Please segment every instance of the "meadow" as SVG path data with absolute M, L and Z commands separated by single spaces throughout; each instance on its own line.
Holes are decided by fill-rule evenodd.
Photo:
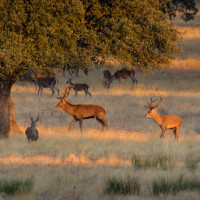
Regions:
M 107 131 L 102 132 L 99 124 L 93 119 L 83 120 L 83 133 L 80 132 L 79 124 L 74 124 L 70 133 L 68 129 L 69 124 L 73 118 L 62 111 L 57 111 L 55 107 L 59 101 L 55 96 L 51 97 L 51 91 L 44 88 L 43 97 L 38 97 L 33 84 L 17 82 L 12 89 L 12 94 L 17 120 L 23 133 L 30 124 L 29 112 L 35 117 L 40 113 L 40 119 L 37 125 L 39 132 L 39 141 L 28 143 L 24 134 L 11 134 L 9 140 L 0 140 L 0 174 L 1 180 L 25 180 L 31 178 L 34 182 L 32 190 L 28 192 L 19 191 L 14 195 L 8 195 L 0 192 L 0 199 L 61 200 L 87 200 L 134 199 L 138 200 L 149 199 L 183 199 L 199 199 L 200 193 L 200 100 L 200 54 L 200 39 L 199 14 L 194 22 L 185 23 L 177 19 L 176 24 L 183 35 L 182 52 L 178 58 L 170 64 L 169 69 L 154 71 L 150 74 L 142 74 L 136 71 L 136 77 L 138 81 L 138 86 L 132 86 L 131 80 L 126 80 L 122 86 L 117 81 L 113 81 L 109 90 L 103 87 L 103 69 L 91 71 L 87 77 L 81 72 L 74 82 L 84 82 L 90 85 L 91 98 L 80 92 L 76 98 L 72 90 L 68 100 L 74 104 L 95 104 L 103 106 L 106 110 L 106 119 L 109 123 Z M 160 139 L 161 130 L 158 125 L 154 123 L 152 119 L 144 118 L 149 109 L 145 107 L 150 98 L 158 98 L 162 96 L 165 100 L 158 109 L 159 114 L 174 114 L 179 116 L 183 121 L 180 131 L 179 143 L 174 141 L 174 136 L 171 131 L 167 131 L 164 139 Z M 59 88 L 64 89 L 67 78 L 58 73 Z

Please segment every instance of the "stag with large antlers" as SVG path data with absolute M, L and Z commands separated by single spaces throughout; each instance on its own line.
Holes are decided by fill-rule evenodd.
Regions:
M 162 130 L 162 132 L 160 136 L 162 138 L 164 138 L 165 134 L 165 131 L 169 129 L 174 133 L 175 139 L 176 140 L 178 141 L 179 137 L 179 130 L 182 123 L 182 119 L 175 115 L 159 115 L 157 112 L 159 105 L 165 100 L 160 97 L 160 101 L 159 102 L 156 106 L 152 106 L 152 103 L 156 101 L 157 101 L 157 99 L 155 100 L 150 99 L 150 103 L 145 107 L 148 107 L 150 109 L 148 113 L 144 116 L 146 117 L 153 118 L 154 121 L 159 125 Z
M 68 98 L 71 88 L 73 88 L 76 86 L 69 86 L 65 88 L 64 96 L 62 97 L 56 97 L 61 100 L 60 101 L 56 107 L 58 111 L 63 110 L 74 118 L 72 122 L 70 123 L 69 130 L 70 130 L 72 125 L 78 121 L 79 121 L 80 129 L 82 133 L 82 125 L 83 119 L 87 119 L 92 118 L 96 119 L 102 127 L 102 131 L 103 131 L 105 126 L 107 128 L 108 123 L 105 119 L 105 114 L 106 112 L 104 108 L 98 105 L 94 105 L 80 104 L 74 105 L 68 102 Z M 67 93 L 67 97 L 66 95 Z

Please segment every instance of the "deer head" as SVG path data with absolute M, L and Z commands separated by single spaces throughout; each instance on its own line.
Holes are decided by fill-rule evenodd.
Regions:
M 152 103 L 158 100 L 159 99 L 152 100 L 152 98 L 150 98 L 150 103 L 147 102 L 146 108 L 147 106 L 150 110 L 149 111 L 145 116 L 146 117 L 153 118 L 157 112 L 157 110 L 159 106 L 159 105 L 165 100 L 161 98 L 163 97 L 160 97 L 160 100 L 156 106 L 152 106 Z
M 63 95 L 63 97 L 57 97 L 55 98 L 60 99 L 60 101 L 57 105 L 56 107 L 58 111 L 63 110 L 64 106 L 65 106 L 67 101 L 68 101 L 68 97 L 71 89 L 72 88 L 76 87 L 74 85 L 72 86 L 65 87 L 65 91 L 63 92 L 62 90 L 60 91 Z

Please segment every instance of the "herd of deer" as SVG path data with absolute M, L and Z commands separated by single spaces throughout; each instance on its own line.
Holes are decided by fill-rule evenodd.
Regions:
M 57 85 L 57 81 L 55 77 L 38 78 L 36 74 L 33 71 L 34 79 L 35 77 L 35 82 L 39 87 L 38 91 L 38 95 L 42 93 L 43 88 L 50 88 L 52 91 L 52 95 L 55 93 L 53 89 L 57 90 L 59 102 L 56 107 L 58 111 L 63 110 L 74 118 L 69 126 L 69 131 L 74 123 L 79 122 L 80 129 L 82 133 L 82 124 L 84 119 L 95 118 L 102 127 L 102 131 L 108 126 L 108 122 L 105 120 L 105 116 L 106 110 L 102 107 L 98 105 L 88 104 L 77 104 L 75 105 L 68 102 L 68 97 L 71 89 L 74 89 L 75 93 L 75 96 L 77 96 L 78 91 L 85 91 L 85 95 L 89 94 L 91 98 L 91 94 L 88 90 L 89 86 L 86 84 L 73 84 L 70 78 L 66 83 L 70 85 L 66 87 L 64 91 L 60 91 L 64 95 L 61 97 L 59 97 L 59 91 Z M 153 100 L 150 97 L 150 103 L 147 103 L 147 107 L 149 108 L 149 112 L 144 116 L 150 118 L 151 118 L 159 125 L 162 130 L 160 137 L 164 138 L 166 130 L 170 129 L 174 134 L 176 142 L 179 138 L 179 130 L 182 123 L 182 119 L 175 115 L 160 115 L 157 113 L 157 109 L 164 100 L 160 96 L 160 101 L 155 106 L 151 105 L 159 99 Z M 120 83 L 124 79 L 131 78 L 132 82 L 137 84 L 139 82 L 135 78 L 135 72 L 132 70 L 130 71 L 126 69 L 116 71 L 113 75 L 106 69 L 103 73 L 104 77 L 103 82 L 104 86 L 108 88 L 114 79 L 118 79 Z M 33 140 L 38 140 L 38 131 L 35 127 L 39 119 L 39 114 L 36 120 L 32 120 L 31 113 L 29 114 L 31 121 L 31 127 L 28 127 L 25 133 L 27 137 L 28 141 Z

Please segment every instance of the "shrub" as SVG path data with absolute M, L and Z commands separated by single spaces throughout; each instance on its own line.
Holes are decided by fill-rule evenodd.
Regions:
M 172 166 L 172 161 L 170 157 L 165 155 L 158 155 L 152 158 L 150 157 L 146 157 L 142 159 L 141 157 L 134 155 L 132 158 L 132 162 L 133 166 L 137 167 L 138 168 L 152 168 L 150 167 L 155 168 L 160 168 L 164 170 L 168 169 L 166 168 L 171 168 Z
M 18 192 L 30 192 L 33 187 L 34 183 L 34 182 L 33 178 L 29 178 L 25 180 L 24 181 L 16 179 L 12 180 L 1 180 L 0 183 L 0 193 L 4 193 L 8 194 L 13 195 Z
M 198 168 L 198 165 L 200 161 L 200 158 L 193 158 L 189 156 L 188 156 L 185 161 L 186 167 L 187 168 L 191 170 L 194 170 Z
M 108 179 L 106 184 L 105 193 L 111 195 L 118 195 L 135 194 L 139 194 L 140 192 L 140 185 L 137 179 L 133 179 L 127 178 L 127 180 L 125 180 L 114 178 L 110 178 L 112 179 Z
M 156 181 L 155 179 L 153 182 L 152 191 L 154 195 L 158 195 L 162 193 L 163 194 L 171 194 L 169 193 L 176 194 L 178 192 L 185 190 L 196 190 L 200 191 L 200 181 L 196 179 L 188 180 L 190 179 L 185 179 L 184 180 L 183 175 L 182 175 L 175 180 L 168 180 L 165 178 L 161 178 L 161 179 Z

